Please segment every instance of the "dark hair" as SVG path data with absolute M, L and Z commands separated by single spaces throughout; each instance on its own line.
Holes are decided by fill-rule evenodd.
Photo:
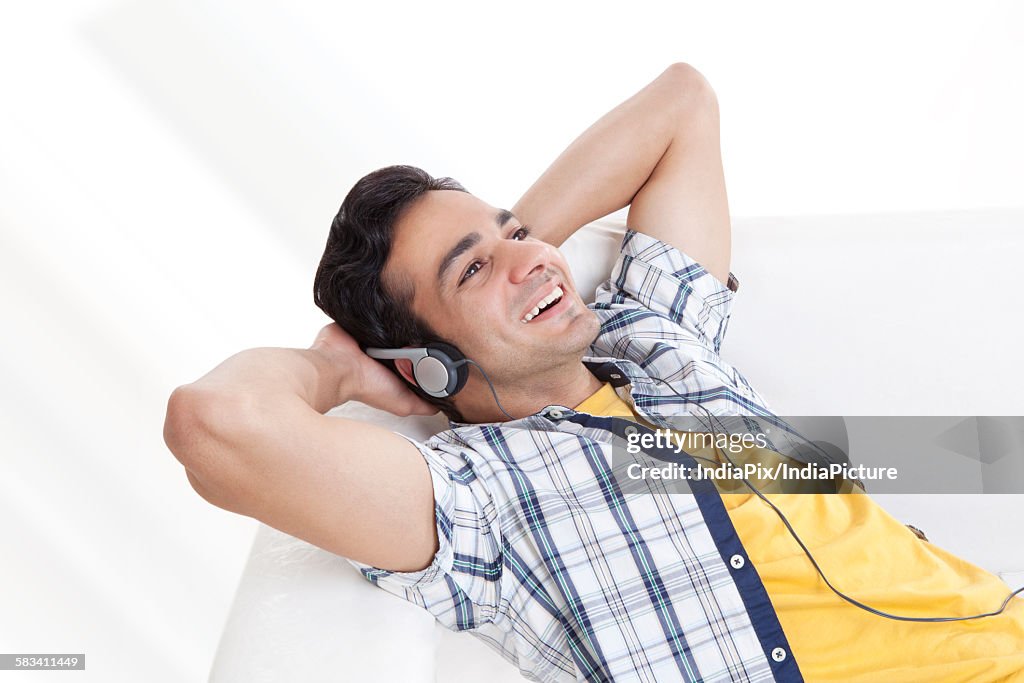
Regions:
M 348 193 L 332 223 L 324 252 L 315 276 L 313 301 L 363 347 L 397 348 L 434 341 L 451 342 L 441 337 L 411 311 L 413 289 L 410 282 L 392 278 L 390 283 L 385 281 L 384 268 L 390 254 L 397 222 L 415 201 L 429 191 L 440 190 L 467 191 L 460 183 L 449 177 L 435 178 L 415 166 L 395 165 L 373 171 L 359 180 Z M 410 385 L 415 393 L 440 409 L 451 419 L 464 421 L 450 400 L 430 396 L 414 385 Z M 386 366 L 400 376 L 393 361 L 383 361 Z

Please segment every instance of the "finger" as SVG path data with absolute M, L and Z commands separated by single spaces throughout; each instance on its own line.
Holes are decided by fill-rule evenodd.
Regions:
M 429 416 L 438 413 L 439 409 L 428 402 L 417 396 L 411 392 L 406 392 L 402 407 L 405 415 L 420 415 Z
M 424 402 L 421 414 L 427 416 L 431 416 L 435 415 L 441 411 L 436 407 Z
M 419 415 L 430 416 L 439 412 L 438 408 L 423 400 L 415 396 L 409 407 L 409 415 Z
M 317 334 L 314 340 L 314 345 L 321 342 L 323 340 L 331 333 L 333 329 L 336 325 L 336 323 L 330 323 L 321 328 Z
M 417 415 L 434 415 L 440 410 L 413 392 L 407 382 L 381 366 L 376 361 L 372 361 L 372 369 L 367 375 L 367 380 L 360 385 L 369 389 L 358 400 L 400 416 Z

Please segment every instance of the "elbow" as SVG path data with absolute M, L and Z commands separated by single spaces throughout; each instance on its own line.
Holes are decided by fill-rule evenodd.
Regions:
M 240 398 L 222 394 L 191 384 L 176 388 L 168 398 L 163 433 L 165 444 L 177 460 L 185 467 L 190 483 L 200 496 L 211 502 L 220 497 L 216 492 L 216 482 L 224 480 L 227 472 L 237 470 L 231 444 L 245 409 L 244 403 Z
M 676 62 L 668 66 L 661 76 L 675 95 L 675 101 L 683 105 L 684 109 L 692 115 L 694 110 L 718 114 L 718 103 L 716 95 L 710 83 L 704 75 L 691 65 L 683 62 Z
M 164 442 L 172 453 L 188 470 L 196 454 L 202 450 L 201 446 L 205 436 L 204 411 L 199 393 L 192 385 L 185 385 L 175 389 L 170 396 L 167 403 L 163 433 Z

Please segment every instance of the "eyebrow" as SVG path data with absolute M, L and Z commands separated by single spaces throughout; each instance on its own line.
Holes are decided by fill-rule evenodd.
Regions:
M 475 231 L 461 238 L 458 243 L 445 254 L 438 269 L 437 276 L 438 285 L 443 287 L 448 272 L 455 261 L 467 251 L 480 242 L 481 234 Z M 507 223 L 515 218 L 514 214 L 506 209 L 501 209 L 494 216 L 495 225 L 501 230 Z

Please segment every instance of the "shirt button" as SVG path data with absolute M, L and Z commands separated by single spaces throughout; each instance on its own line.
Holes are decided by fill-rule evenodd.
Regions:
M 624 429 L 624 433 L 628 436 L 635 436 L 638 432 L 637 428 L 633 426 L 626 426 Z
M 745 559 L 740 554 L 735 554 L 730 558 L 730 562 L 731 566 L 735 569 L 741 569 L 745 564 Z
M 561 419 L 563 416 L 563 411 L 557 409 L 553 409 L 549 411 L 549 416 L 554 419 Z
M 778 662 L 782 662 L 786 657 L 786 652 L 782 647 L 778 647 L 773 649 L 771 655 L 774 661 Z

